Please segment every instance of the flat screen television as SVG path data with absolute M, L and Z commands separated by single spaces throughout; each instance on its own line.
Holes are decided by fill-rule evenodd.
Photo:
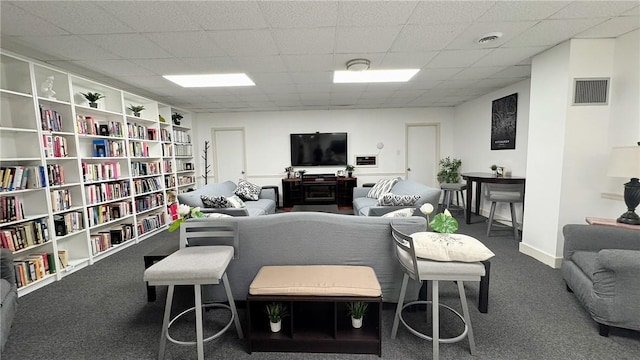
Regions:
M 347 165 L 347 133 L 321 133 L 296 134 L 290 134 L 291 154 L 291 166 L 342 166 Z

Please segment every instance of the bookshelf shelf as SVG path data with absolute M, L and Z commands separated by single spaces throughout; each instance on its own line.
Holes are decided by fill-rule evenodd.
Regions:
M 0 239 L 4 248 L 11 246 L 17 260 L 46 269 L 44 257 L 36 259 L 44 253 L 53 263 L 48 273 L 24 284 L 19 289 L 20 297 L 109 256 L 167 228 L 169 197 L 178 191 L 176 154 L 193 165 L 190 113 L 50 66 L 16 54 L 0 51 L 0 181 L 0 201 L 7 203 L 15 214 L 7 213 L 7 219 L 0 218 Z M 93 108 L 81 93 L 97 92 L 105 96 Z M 184 114 L 183 125 L 174 127 L 170 116 L 174 110 Z M 92 191 L 113 187 L 114 183 L 120 192 L 95 196 Z M 144 109 L 138 117 L 130 113 L 129 105 L 143 105 Z M 21 242 L 15 244 L 20 233 Z M 23 146 L 36 143 L 41 146 Z

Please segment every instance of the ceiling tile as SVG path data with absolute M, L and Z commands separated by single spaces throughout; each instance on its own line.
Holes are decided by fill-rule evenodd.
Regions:
M 484 49 L 480 49 L 478 50 L 449 50 L 440 52 L 427 64 L 427 68 L 443 68 L 462 67 L 466 67 L 474 63 L 479 59 L 489 54 L 492 50 Z
M 550 19 L 573 19 L 593 17 L 601 17 L 605 18 L 622 14 L 638 5 L 638 1 L 575 1 L 572 2 L 561 10 L 550 16 Z
M 34 47 L 42 51 L 55 56 L 59 59 L 74 60 L 109 59 L 117 59 L 121 57 L 100 47 L 99 45 L 85 39 L 80 36 L 72 35 L 62 35 L 60 36 L 26 36 L 15 39 L 26 45 Z
M 485 23 L 477 23 L 470 26 L 459 36 L 457 38 L 447 45 L 446 49 L 458 49 L 481 48 L 496 48 L 508 41 L 514 38 L 526 30 L 534 26 L 538 22 L 534 21 L 522 21 L 518 22 L 507 22 Z M 502 37 L 494 41 L 481 44 L 476 41 L 489 33 L 498 32 L 502 33 Z
M 8 2 L 3 1 L 0 13 L 0 30 L 2 37 L 9 36 L 18 36 L 23 35 L 28 36 L 45 35 L 47 36 L 68 34 L 68 32 L 59 27 L 54 25 L 47 21 Z
M 640 16 L 626 16 L 624 17 L 618 17 L 612 18 L 587 30 L 576 35 L 575 38 L 600 38 L 604 37 L 615 38 L 640 27 Z
M 333 72 L 294 72 L 296 73 L 291 73 L 291 76 L 295 84 L 331 84 L 333 77 Z
M 133 63 L 141 66 L 147 69 L 157 75 L 163 75 L 180 74 L 184 72 L 186 68 L 188 68 L 184 62 L 178 59 L 172 58 L 167 59 L 135 59 L 129 60 Z
M 403 25 L 407 23 L 409 17 L 418 3 L 417 1 L 369 1 L 365 2 L 353 1 L 340 1 L 337 26 L 353 26 L 358 27 L 392 25 Z
M 310 1 L 302 1 L 298 2 L 292 1 L 262 1 L 258 3 L 263 12 L 263 16 L 272 28 L 307 28 L 333 26 L 337 23 L 337 16 L 338 2 Z
M 417 68 L 419 69 L 425 66 L 439 52 L 433 51 L 426 51 L 424 52 L 391 52 L 386 54 L 380 68 L 384 69 L 405 68 Z
M 545 19 L 568 5 L 571 1 L 559 1 L 556 0 L 552 1 L 498 1 L 486 12 L 477 20 L 480 22 L 512 21 L 531 20 L 540 20 Z
M 503 47 L 541 46 L 552 46 L 564 41 L 585 30 L 602 22 L 602 19 L 567 19 L 565 20 L 544 20 L 512 40 L 507 42 Z
M 495 3 L 492 1 L 421 1 L 416 7 L 408 22 L 410 24 L 440 24 L 463 23 L 470 23 L 478 18 L 490 8 Z
M 489 78 L 523 78 L 530 77 L 531 73 L 531 65 L 518 65 L 516 66 L 511 66 L 488 77 Z
M 159 32 L 201 30 L 198 24 L 193 22 L 189 17 L 182 9 L 185 4 L 181 2 L 165 1 L 156 1 L 152 2 L 140 1 L 102 1 L 99 6 L 120 20 L 118 23 L 124 23 L 138 32 Z M 74 6 L 79 2 L 71 2 Z M 86 16 L 90 19 L 96 16 Z M 110 15 L 107 19 L 112 18 Z
M 233 61 L 236 62 L 243 72 L 252 73 L 281 73 L 286 71 L 286 67 L 284 62 L 281 56 L 273 56 L 251 57 L 246 57 L 241 56 L 237 57 L 232 57 Z
M 516 64 L 537 54 L 547 49 L 547 47 L 537 46 L 539 47 L 500 48 L 495 49 L 486 56 L 477 61 L 473 66 L 490 66 L 509 65 Z
M 286 72 L 280 73 L 251 73 L 250 77 L 257 85 L 264 84 L 272 85 L 274 88 L 279 87 L 282 85 L 288 85 L 292 87 L 294 84 L 290 74 Z
M 181 59 L 187 66 L 184 70 L 184 72 L 192 74 L 201 73 L 217 73 L 242 72 L 243 70 L 242 64 L 235 61 L 232 58 L 224 56 L 218 57 L 185 58 Z
M 211 36 L 223 51 L 230 56 L 254 56 L 275 55 L 279 53 L 278 49 L 269 31 L 265 30 L 226 30 L 213 32 Z
M 226 56 L 226 52 L 216 45 L 212 34 L 202 31 L 191 31 L 187 32 L 159 33 L 146 33 L 142 35 L 170 54 L 177 57 L 203 57 Z
M 136 59 L 145 58 L 166 58 L 171 57 L 171 55 L 141 35 L 137 34 L 114 34 L 110 35 L 82 35 L 82 38 L 107 50 L 124 58 Z
M 371 52 L 384 52 L 388 51 L 402 28 L 401 26 L 389 26 L 385 27 L 338 27 L 336 31 L 335 48 L 336 53 Z
M 436 89 L 464 89 L 469 87 L 478 82 L 478 80 L 448 80 L 450 81 L 443 82 L 439 84 L 434 88 Z
M 493 66 L 491 67 L 469 67 L 461 71 L 452 77 L 453 80 L 459 80 L 482 79 L 491 76 L 504 69 L 504 67 Z
M 286 55 L 282 57 L 288 69 L 291 72 L 322 71 L 324 72 L 329 71 L 333 71 L 332 59 L 332 55 Z
M 439 50 L 444 48 L 463 32 L 470 24 L 463 24 L 424 25 L 408 25 L 404 27 L 398 36 L 392 47 L 392 52 L 428 51 L 433 50 Z
M 294 31 L 282 29 L 277 29 L 272 31 L 273 36 L 281 54 L 324 54 L 333 53 L 334 47 L 335 29 L 331 27 L 325 27 L 323 28 L 299 29 Z
M 411 80 L 411 82 L 416 81 L 438 81 L 451 79 L 454 75 L 463 70 L 462 68 L 440 68 L 436 69 L 422 68 Z
M 82 66 L 89 67 L 99 72 L 106 74 L 115 78 L 126 76 L 140 75 L 149 76 L 157 75 L 145 68 L 128 60 L 121 59 L 115 60 L 100 60 L 94 59 L 89 61 L 84 60 L 76 62 Z
M 196 2 L 182 2 L 180 5 L 185 13 L 188 14 L 190 21 L 198 25 L 205 30 L 226 30 L 249 29 L 267 29 L 267 24 L 256 1 L 198 1 Z

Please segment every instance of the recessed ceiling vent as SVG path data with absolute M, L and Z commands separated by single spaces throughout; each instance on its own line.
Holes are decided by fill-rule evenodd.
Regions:
M 608 92 L 609 78 L 591 78 L 589 79 L 574 79 L 574 98 L 573 105 L 608 105 Z

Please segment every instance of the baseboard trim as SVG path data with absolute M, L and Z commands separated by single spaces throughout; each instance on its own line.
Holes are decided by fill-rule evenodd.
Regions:
M 527 244 L 521 242 L 519 245 L 519 251 L 524 254 L 530 256 L 539 261 L 551 267 L 556 269 L 561 267 L 562 259 L 551 255 L 537 249 Z

